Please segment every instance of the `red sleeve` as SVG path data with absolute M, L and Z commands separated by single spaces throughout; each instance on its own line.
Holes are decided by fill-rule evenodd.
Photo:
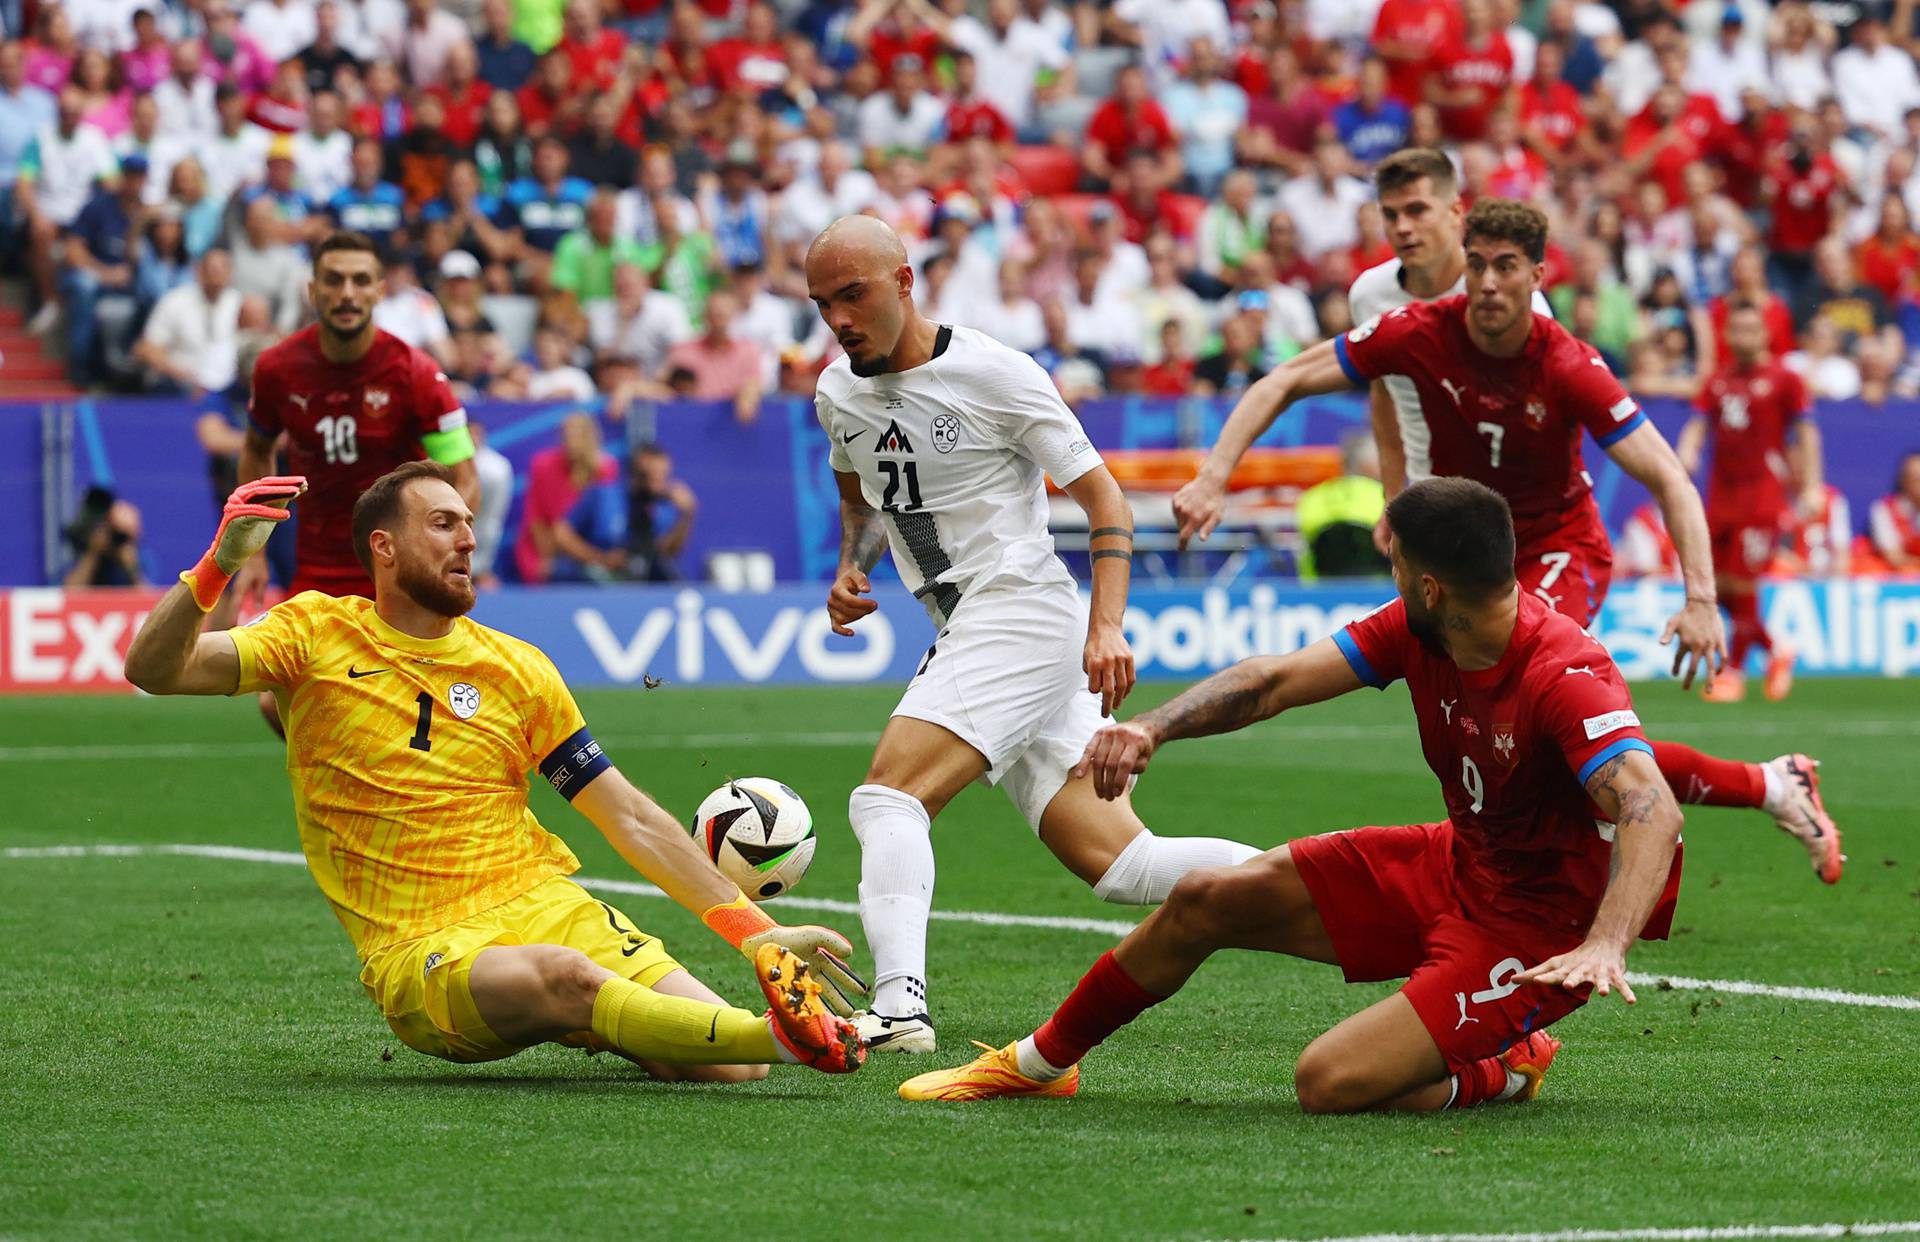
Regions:
M 466 412 L 451 388 L 449 380 L 435 359 L 424 351 L 415 349 L 412 360 L 412 384 L 416 436 L 423 437 L 437 432 L 457 430 L 467 424 Z
M 1602 764 L 1633 748 L 1653 753 L 1633 706 L 1629 689 L 1603 647 L 1594 641 L 1588 650 L 1567 663 L 1536 664 L 1537 676 L 1545 682 L 1540 687 L 1540 726 L 1555 741 L 1582 786 Z
M 1110 152 L 1121 140 L 1119 111 L 1110 100 L 1101 104 L 1096 110 L 1089 122 L 1087 132 L 1088 141 Z
M 1155 135 L 1155 150 L 1164 150 L 1174 145 L 1176 141 L 1170 122 L 1157 102 L 1148 99 L 1143 117 Z
M 1413 304 L 1394 308 L 1361 324 L 1333 339 L 1336 355 L 1344 371 L 1356 387 L 1364 387 L 1373 379 L 1386 374 L 1408 374 L 1405 360 L 1409 339 L 1417 333 L 1427 317 L 1426 304 Z
M 1711 416 L 1716 408 L 1715 384 L 1710 379 L 1706 384 L 1703 384 L 1692 400 L 1691 405 L 1699 412 L 1704 415 Z
M 263 357 L 256 366 L 253 375 L 248 410 L 249 421 L 255 431 L 267 438 L 277 437 L 284 428 L 280 410 L 286 394 L 279 367 Z
M 1786 422 L 1790 424 L 1811 414 L 1811 400 L 1809 391 L 1802 376 L 1784 367 L 1778 368 L 1782 404 L 1786 410 Z
M 1332 638 L 1362 683 L 1382 689 L 1404 676 L 1406 647 L 1413 639 L 1407 626 L 1404 601 L 1397 598 L 1364 617 L 1335 632 Z
M 1568 417 L 1587 429 L 1601 448 L 1608 448 L 1648 421 L 1638 404 L 1624 389 L 1593 347 L 1567 334 L 1557 344 L 1558 400 Z

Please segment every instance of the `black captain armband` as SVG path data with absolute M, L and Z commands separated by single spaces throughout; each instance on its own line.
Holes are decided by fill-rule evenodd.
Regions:
M 1091 530 L 1089 541 L 1105 537 L 1114 537 L 1123 539 L 1130 543 L 1134 541 L 1134 531 L 1124 527 L 1103 527 Z
M 1131 560 L 1131 552 L 1114 549 L 1103 549 L 1090 552 L 1090 561 L 1096 561 L 1106 558 L 1114 558 Z
M 558 794 L 570 801 L 602 772 L 612 766 L 611 762 L 591 735 L 589 729 L 582 727 L 551 752 L 539 766 L 539 771 Z

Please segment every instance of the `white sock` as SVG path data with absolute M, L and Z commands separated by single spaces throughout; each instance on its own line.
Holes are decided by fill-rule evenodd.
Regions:
M 790 1050 L 785 1042 L 780 1036 L 778 1026 L 770 1012 L 767 1019 L 770 1032 L 772 1032 L 775 1051 L 780 1063 L 785 1064 L 800 1064 L 800 1058 Z
M 1016 1047 L 1016 1059 L 1019 1072 L 1027 1078 L 1037 1081 L 1054 1081 L 1064 1076 L 1072 1067 L 1056 1067 L 1039 1052 L 1034 1037 L 1030 1035 L 1019 1041 Z
M 896 1018 L 926 1013 L 926 933 L 935 878 L 935 862 L 930 840 L 931 821 L 921 801 L 890 787 L 868 784 L 855 788 L 848 803 L 851 828 L 862 849 L 861 880 L 859 886 L 860 913 L 876 975 L 871 1011 Z
M 1159 838 L 1150 830 L 1144 830 L 1132 839 L 1093 887 L 1094 895 L 1114 904 L 1149 905 L 1164 901 L 1176 883 L 1189 872 L 1200 868 L 1236 866 L 1260 853 L 1258 849 L 1222 838 L 1202 837 Z
M 1492 1102 L 1503 1102 L 1511 1099 L 1518 1094 L 1526 1087 L 1528 1080 L 1525 1076 L 1510 1068 L 1506 1068 L 1506 1086 L 1494 1097 Z
M 1769 813 L 1778 814 L 1784 807 L 1787 795 L 1786 785 L 1779 771 L 1771 761 L 1759 764 L 1763 772 L 1764 790 L 1762 809 Z

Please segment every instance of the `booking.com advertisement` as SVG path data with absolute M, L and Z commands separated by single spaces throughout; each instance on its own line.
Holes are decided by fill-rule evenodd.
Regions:
M 824 605 L 825 587 L 809 583 L 760 594 L 733 594 L 691 587 L 509 589 L 482 597 L 474 617 L 540 646 L 574 687 L 638 687 L 652 680 L 684 686 L 767 684 L 902 684 L 910 678 L 935 633 L 922 608 L 898 585 L 877 588 L 878 611 L 856 623 L 854 638 L 833 635 Z M 1132 593 L 1125 624 L 1142 679 L 1195 680 L 1250 655 L 1295 652 L 1388 599 L 1388 583 L 1313 587 L 1263 583 L 1231 590 L 1141 586 Z M 0 592 L 0 692 L 128 691 L 120 670 L 127 646 L 159 591 L 68 592 L 37 587 Z M 1800 673 L 1905 676 L 1920 672 L 1920 581 L 1848 580 L 1772 583 L 1762 595 L 1768 629 L 1800 655 Z M 1659 646 L 1660 629 L 1684 597 L 1679 584 L 1646 580 L 1616 584 L 1595 629 L 1629 679 L 1661 677 L 1671 665 L 1671 649 Z

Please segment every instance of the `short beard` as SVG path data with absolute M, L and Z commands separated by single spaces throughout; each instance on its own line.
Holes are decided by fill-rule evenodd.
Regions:
M 1437 614 L 1422 607 L 1416 608 L 1410 601 L 1406 607 L 1406 621 L 1408 630 L 1429 651 L 1444 658 L 1449 654 L 1443 635 L 1443 631 Z
M 462 588 L 451 587 L 439 574 L 411 565 L 401 566 L 395 585 L 415 603 L 430 612 L 453 619 L 463 616 L 475 606 L 476 594 L 470 582 Z
M 864 378 L 873 377 L 887 372 L 890 361 L 890 355 L 881 355 L 865 363 L 856 361 L 852 355 L 848 355 L 849 367 L 854 375 Z

